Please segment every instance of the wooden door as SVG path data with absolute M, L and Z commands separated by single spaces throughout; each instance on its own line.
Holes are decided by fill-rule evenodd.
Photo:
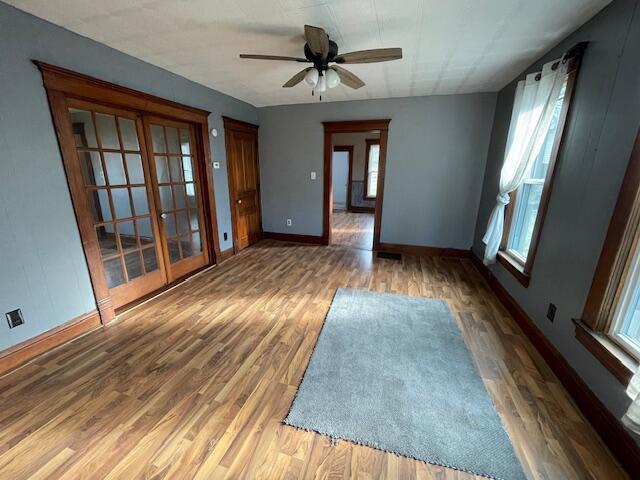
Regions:
M 146 138 L 149 145 L 153 187 L 157 208 L 157 218 L 161 226 L 160 231 L 164 255 L 164 263 L 169 281 L 182 277 L 209 263 L 208 249 L 204 227 L 203 204 L 199 169 L 196 154 L 194 131 L 190 124 L 156 117 L 145 117 Z
M 97 243 L 101 261 L 101 266 L 114 307 L 117 308 L 161 287 L 166 283 L 166 275 L 161 256 L 157 222 L 153 214 L 155 207 L 153 194 L 148 186 L 150 175 L 145 146 L 142 123 L 139 115 L 125 110 L 111 108 L 74 99 L 67 99 L 67 112 L 75 145 L 74 167 L 71 173 L 82 182 L 86 202 L 82 203 L 87 207 L 76 213 L 91 218 L 93 241 Z
M 234 251 L 237 252 L 260 240 L 262 236 L 260 197 L 260 185 L 259 172 L 257 126 L 224 117 L 225 135 L 231 208 L 233 224 Z

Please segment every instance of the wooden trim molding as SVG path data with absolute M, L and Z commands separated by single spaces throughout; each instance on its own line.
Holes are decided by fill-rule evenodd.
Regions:
M 97 101 L 119 107 L 124 107 L 130 110 L 147 111 L 181 120 L 192 122 L 200 122 L 208 117 L 211 112 L 179 103 L 99 79 L 40 61 L 33 60 L 42 73 L 44 85 L 47 90 L 56 90 L 72 96 L 88 100 Z
M 347 210 L 351 212 L 353 208 L 352 201 L 352 188 L 353 176 L 352 178 L 353 171 L 354 145 L 346 145 L 342 146 L 334 146 L 333 149 L 334 152 L 348 152 L 348 173 L 347 196 Z
M 592 330 L 580 320 L 574 320 L 575 326 L 575 335 L 578 341 L 598 359 L 623 385 L 627 385 L 638 367 L 638 363 L 634 358 L 621 348 L 607 336 Z
M 232 247 L 222 251 L 219 257 L 219 263 L 223 262 L 228 259 L 235 255 L 233 247 Z
M 323 236 L 306 235 L 298 234 L 292 234 L 276 232 L 263 232 L 263 238 L 266 239 L 281 241 L 297 243 L 301 243 L 319 245 L 323 245 L 325 244 Z
M 502 250 L 498 252 L 497 257 L 498 262 L 502 264 L 518 281 L 521 285 L 522 284 L 525 288 L 529 286 L 530 280 L 530 275 L 525 272 L 524 268 L 521 264 L 517 262 L 506 252 Z
M 373 243 L 374 247 L 380 243 L 381 220 L 384 194 L 384 185 L 386 166 L 388 135 L 388 130 L 390 119 L 372 120 L 332 121 L 323 122 L 324 129 L 323 194 L 323 231 L 322 240 L 325 245 L 331 244 L 331 225 L 333 200 L 332 181 L 332 159 L 333 145 L 332 134 L 337 133 L 362 132 L 380 131 L 380 150 L 377 192 L 374 221 Z
M 639 129 L 611 219 L 582 315 L 581 320 L 590 328 L 597 331 L 601 330 L 606 326 L 625 267 L 628 261 L 632 244 L 640 224 L 640 129 Z
M 24 341 L 0 353 L 0 374 L 3 374 L 20 366 L 31 360 L 37 356 L 90 331 L 95 329 L 101 326 L 100 316 L 97 310 L 93 310 L 71 320 L 57 327 L 30 339 Z
M 374 248 L 375 251 L 395 253 L 418 256 L 427 256 L 431 257 L 435 256 L 442 257 L 452 257 L 465 258 L 469 256 L 469 250 L 450 248 L 435 247 L 414 245 L 382 243 L 378 243 Z
M 491 289 L 526 335 L 555 374 L 589 422 L 624 468 L 630 473 L 640 471 L 640 448 L 620 422 L 604 405 L 555 347 L 539 329 L 526 313 L 476 255 L 472 251 L 471 258 L 478 271 L 482 274 Z
M 229 129 L 251 133 L 257 133 L 259 126 L 251 123 L 239 120 L 226 116 L 222 116 L 223 121 L 223 125 L 225 129 L 229 128 Z
M 581 61 L 587 42 L 581 42 L 574 46 L 564 55 L 569 65 L 567 71 L 567 81 L 562 108 L 560 114 L 549 163 L 534 227 L 531 242 L 526 261 L 522 264 L 514 258 L 503 258 L 501 262 L 507 269 L 523 286 L 528 287 L 529 279 L 537 251 L 555 179 L 557 161 L 564 142 L 564 133 L 571 111 L 578 73 Z M 506 209 L 503 236 L 501 244 L 501 251 L 506 250 L 509 235 L 517 201 L 517 190 L 512 193 L 512 198 Z

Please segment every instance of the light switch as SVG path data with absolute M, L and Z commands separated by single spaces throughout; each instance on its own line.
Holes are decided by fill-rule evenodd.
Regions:
M 213 168 L 215 169 L 219 169 L 220 167 L 220 163 L 218 162 L 213 162 Z
M 316 173 L 317 172 L 313 171 L 311 173 L 311 180 L 316 180 Z

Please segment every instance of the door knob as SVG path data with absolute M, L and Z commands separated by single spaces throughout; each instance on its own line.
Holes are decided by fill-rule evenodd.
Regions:
M 161 213 L 160 217 L 163 219 L 165 219 L 167 216 L 167 214 L 165 213 Z
M 242 200 L 240 199 L 238 199 L 237 202 L 238 204 L 242 204 Z

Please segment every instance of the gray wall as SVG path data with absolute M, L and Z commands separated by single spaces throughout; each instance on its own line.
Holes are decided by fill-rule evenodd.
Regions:
M 217 128 L 220 133 L 216 139 L 211 137 L 213 160 L 221 162 L 221 170 L 214 170 L 218 222 L 222 249 L 231 248 L 231 228 L 223 130 L 221 115 L 226 115 L 250 122 L 257 123 L 257 110 L 250 105 L 195 83 L 0 3 L 0 171 L 0 325 L 0 350 L 43 332 L 95 308 L 95 303 L 50 113 L 40 73 L 30 59 L 40 60 L 213 112 L 209 119 L 209 128 Z M 16 308 L 22 308 L 26 321 L 25 325 L 9 330 L 3 313 Z M 221 235 L 229 231 L 228 241 L 224 242 Z
M 381 232 L 381 242 L 469 249 L 472 243 L 478 205 L 496 98 L 496 94 L 473 94 L 322 103 L 259 108 L 260 127 L 259 133 L 263 227 L 266 231 L 313 235 L 322 235 L 323 161 L 323 121 L 390 118 L 386 173 Z M 310 180 L 310 171 L 317 171 L 317 180 Z M 286 218 L 292 218 L 292 227 L 286 227 Z
M 593 276 L 623 176 L 640 122 L 640 12 L 637 0 L 617 0 L 532 66 L 527 72 L 539 69 L 543 63 L 559 56 L 578 41 L 589 41 L 577 82 L 571 113 L 565 131 L 564 143 L 558 159 L 555 181 L 529 287 L 524 289 L 500 264 L 492 266 L 493 273 L 596 394 L 617 417 L 621 416 L 629 402 L 623 387 L 575 338 L 571 319 L 580 317 Z M 499 172 L 502 164 L 515 86 L 515 80 L 499 93 L 473 249 L 481 256 L 485 248 L 481 241 L 497 191 Z M 549 302 L 557 304 L 555 323 L 550 323 L 544 315 Z

